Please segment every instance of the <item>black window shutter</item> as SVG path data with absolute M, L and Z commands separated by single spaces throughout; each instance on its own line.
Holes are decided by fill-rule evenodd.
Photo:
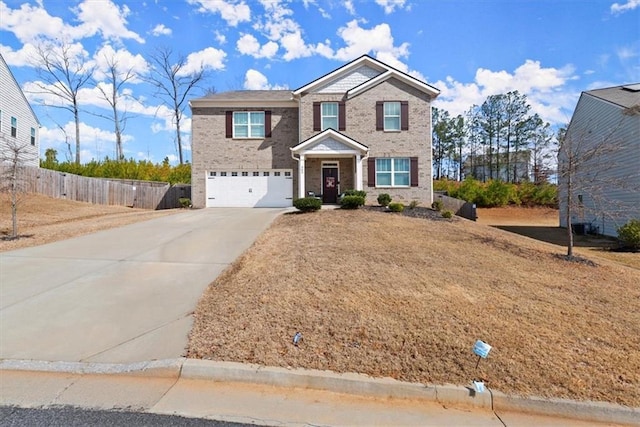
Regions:
M 338 131 L 345 131 L 346 129 L 346 107 L 345 102 L 339 102 L 338 107 L 339 115 L 338 119 L 339 127 Z
M 375 158 L 369 156 L 367 164 L 368 168 L 367 174 L 368 176 L 368 187 L 375 187 Z
M 408 103 L 407 101 L 401 101 L 401 130 L 409 130 Z
M 271 138 L 272 129 L 271 118 L 271 111 L 267 110 L 266 112 L 265 110 L 265 122 L 264 126 L 265 126 L 264 132 L 265 134 L 265 138 Z
M 384 103 L 381 101 L 377 101 L 376 104 L 376 130 L 379 131 L 384 130 L 384 118 L 383 113 Z
M 418 186 L 418 158 L 416 157 L 411 157 L 410 160 L 410 184 L 413 188 Z
M 320 116 L 321 103 L 319 102 L 313 102 L 313 130 L 316 131 L 320 131 L 321 129 L 321 114 Z
M 227 111 L 225 112 L 226 118 L 226 138 L 232 138 L 233 136 L 233 111 Z

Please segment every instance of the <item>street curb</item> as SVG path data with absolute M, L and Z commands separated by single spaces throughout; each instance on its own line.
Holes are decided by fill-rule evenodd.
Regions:
M 110 375 L 144 376 L 151 377 L 164 377 L 179 378 L 182 366 L 186 359 L 181 358 L 177 359 L 170 359 L 138 362 L 127 364 L 98 363 L 86 362 L 43 361 L 29 360 L 0 360 L 0 370 L 45 372 L 56 373 L 67 373 L 85 375 L 89 374 Z
M 636 425 L 640 425 L 640 409 L 602 402 L 587 402 L 559 399 L 514 396 L 495 391 L 475 393 L 472 387 L 449 385 L 432 385 L 404 382 L 389 378 L 373 378 L 363 374 L 326 371 L 295 368 L 265 367 L 260 365 L 195 359 L 179 358 L 126 364 L 89 363 L 81 362 L 54 362 L 22 360 L 0 360 L 0 370 L 55 372 L 63 373 L 163 377 L 221 382 L 236 382 L 285 387 L 305 388 L 366 396 L 405 399 L 421 399 L 448 405 L 478 408 L 500 412 L 518 412 L 596 422 Z

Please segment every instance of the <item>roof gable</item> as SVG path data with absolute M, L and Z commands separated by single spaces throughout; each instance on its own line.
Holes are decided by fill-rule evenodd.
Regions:
M 383 63 L 367 55 L 365 55 L 293 91 L 293 96 L 298 96 L 312 92 L 324 92 L 335 91 L 338 93 L 347 93 L 351 97 L 363 92 L 376 85 L 392 77 L 402 81 L 435 98 L 440 92 L 438 89 L 409 75 Z
M 11 77 L 10 81 L 12 82 L 16 89 L 24 100 L 37 124 L 40 126 L 39 120 L 33 108 L 29 102 L 12 72 L 8 65 L 0 53 L 0 67 L 3 67 L 6 71 L 6 73 Z
M 368 147 L 330 128 L 302 142 L 295 146 L 290 148 L 294 154 L 299 154 L 303 152 L 308 152 L 332 154 L 343 152 L 359 152 L 364 154 L 368 151 Z

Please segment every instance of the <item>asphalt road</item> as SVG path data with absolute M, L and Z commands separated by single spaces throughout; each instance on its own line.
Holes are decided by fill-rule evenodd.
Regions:
M 90 410 L 72 407 L 38 408 L 22 408 L 1 406 L 0 411 L 0 427 L 19 426 L 46 427 L 65 426 L 63 427 L 86 426 L 135 426 L 139 427 L 148 426 L 158 427 L 169 426 L 202 427 L 237 427 L 250 426 L 250 424 L 244 424 L 177 416 L 162 415 L 136 412 L 118 411 Z

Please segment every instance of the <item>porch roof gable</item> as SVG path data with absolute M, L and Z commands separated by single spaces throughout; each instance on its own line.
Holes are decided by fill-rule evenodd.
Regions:
M 338 152 L 342 151 L 347 152 L 358 152 L 363 155 L 368 154 L 368 147 L 349 137 L 330 128 L 322 132 L 313 136 L 306 140 L 301 142 L 295 146 L 290 148 L 293 154 L 303 154 L 307 152 Z

